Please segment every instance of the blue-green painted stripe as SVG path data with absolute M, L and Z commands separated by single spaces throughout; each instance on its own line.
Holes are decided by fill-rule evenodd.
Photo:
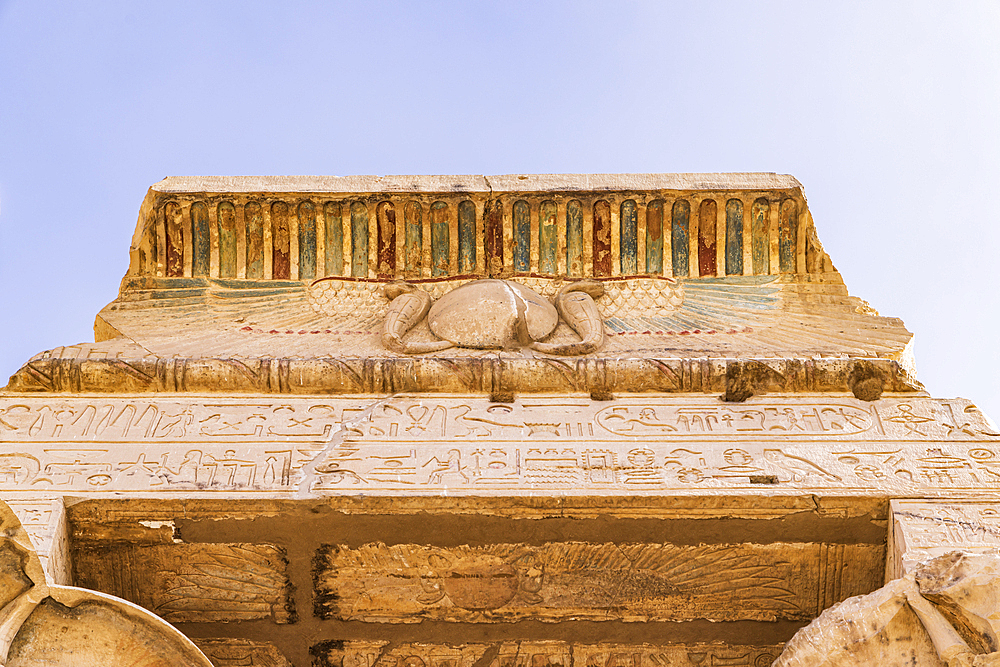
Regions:
M 620 210 L 620 270 L 622 275 L 634 275 L 638 272 L 637 265 L 638 251 L 637 242 L 638 238 L 637 215 L 637 206 L 634 200 L 629 199 L 621 203 Z

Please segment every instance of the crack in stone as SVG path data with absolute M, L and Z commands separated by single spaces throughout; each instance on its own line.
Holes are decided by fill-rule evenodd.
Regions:
M 971 531 L 975 533 L 1000 536 L 1000 532 L 984 524 L 976 523 L 972 521 L 965 521 L 949 517 L 939 517 L 916 514 L 912 512 L 904 511 L 900 511 L 895 514 L 909 518 L 924 521 L 928 521 L 941 524 L 957 526 L 964 530 Z
M 352 432 L 356 426 L 370 419 L 375 410 L 386 405 L 392 400 L 397 398 L 398 394 L 393 394 L 374 402 L 366 408 L 355 418 L 341 422 L 340 427 L 330 435 L 326 446 L 310 461 L 300 468 L 296 491 L 294 497 L 298 499 L 306 499 L 312 496 L 311 488 L 317 481 L 317 467 L 332 456 L 339 449 L 348 443 L 348 434 Z M 358 442 L 358 447 L 362 446 Z
M 517 313 L 514 328 L 514 335 L 519 344 L 522 348 L 526 348 L 533 342 L 528 331 L 527 316 L 527 305 L 521 295 L 505 281 L 501 283 L 512 299 Z
M 487 644 L 483 653 L 470 667 L 489 667 L 499 656 L 501 647 L 504 642 L 493 643 Z M 520 642 L 518 642 L 518 650 L 520 646 Z M 513 664 L 517 664 L 516 659 Z

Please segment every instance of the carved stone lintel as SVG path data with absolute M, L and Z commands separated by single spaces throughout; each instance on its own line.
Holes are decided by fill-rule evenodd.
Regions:
M 559 641 L 505 641 L 490 643 L 437 644 L 417 643 L 391 644 L 387 641 L 333 641 L 315 644 L 311 650 L 317 667 L 359 667 L 365 665 L 376 667 L 426 667 L 431 666 L 474 667 L 481 664 L 490 667 L 567 667 L 571 665 L 601 667 L 647 667 L 651 666 L 690 667 L 731 666 L 767 667 L 780 651 L 780 646 L 735 645 L 700 643 L 658 645 L 654 644 L 583 643 Z
M 0 455 L 0 491 L 56 494 L 133 493 L 372 494 L 449 492 L 458 495 L 507 494 L 551 490 L 563 494 L 683 495 L 734 490 L 855 493 L 910 497 L 943 493 L 968 496 L 994 493 L 1000 486 L 1000 436 L 969 401 L 892 397 L 869 403 L 845 395 L 763 396 L 736 404 L 698 396 L 622 396 L 613 401 L 594 401 L 582 395 L 525 397 L 503 405 L 480 396 L 414 394 L 393 396 L 323 397 L 280 397 L 263 395 L 217 399 L 169 394 L 153 400 L 148 395 L 0 398 L 0 443 L 7 443 Z
M 331 544 L 314 558 L 314 576 L 317 588 L 315 613 L 324 618 L 410 624 L 424 619 L 482 623 L 507 622 L 520 620 L 565 621 L 569 619 L 604 620 L 610 616 L 625 621 L 682 621 L 706 618 L 715 621 L 809 619 L 834 602 L 876 586 L 883 550 L 877 545 L 839 545 L 808 543 L 684 545 L 647 543 L 627 544 L 572 542 L 550 542 L 538 547 L 522 544 L 494 544 L 483 547 L 438 548 L 411 544 L 387 545 L 375 542 L 355 549 Z

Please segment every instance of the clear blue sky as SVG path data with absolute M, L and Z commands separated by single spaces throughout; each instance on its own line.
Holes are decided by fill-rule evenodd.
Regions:
M 35 352 L 91 339 L 94 314 L 116 296 L 140 202 L 148 186 L 166 175 L 241 174 L 479 174 L 571 172 L 771 171 L 793 174 L 803 182 L 822 241 L 852 291 L 886 315 L 901 317 L 915 334 L 918 375 L 936 397 L 966 396 L 1000 421 L 1000 288 L 996 284 L 1000 216 L 1000 2 L 354 2 L 43 2 L 0 0 L 0 375 L 5 379 Z

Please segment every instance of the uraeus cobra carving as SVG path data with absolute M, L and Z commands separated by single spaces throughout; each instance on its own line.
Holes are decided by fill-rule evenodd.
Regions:
M 401 282 L 386 286 L 383 293 L 391 301 L 382 330 L 382 343 L 391 350 L 407 354 L 415 354 L 439 351 L 453 346 L 484 349 L 504 349 L 526 347 L 545 353 L 559 355 L 580 355 L 597 351 L 604 342 L 603 322 L 594 300 L 604 294 L 604 286 L 596 281 L 583 280 L 570 283 L 559 290 L 552 303 L 539 294 L 521 284 L 509 280 L 481 279 L 458 287 L 434 302 L 428 293 L 409 283 Z M 431 332 L 440 340 L 428 341 L 403 341 L 404 335 L 426 317 Z M 580 336 L 580 341 L 562 342 L 544 342 L 558 326 L 560 318 Z

